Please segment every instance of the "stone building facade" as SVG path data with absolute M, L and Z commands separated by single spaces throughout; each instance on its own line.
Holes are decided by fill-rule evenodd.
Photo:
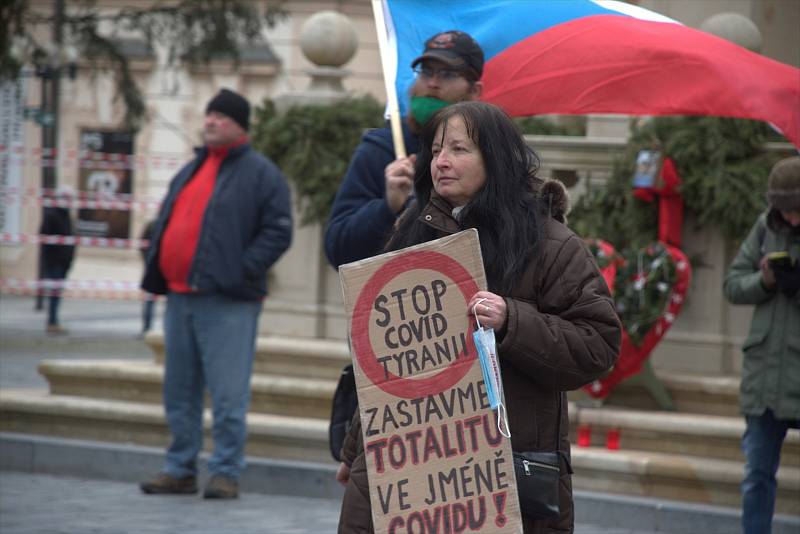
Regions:
M 370 93 L 383 102 L 385 97 L 371 6 L 367 0 L 292 0 L 282 4 L 289 15 L 266 33 L 266 45 L 245 47 L 240 67 L 234 68 L 229 61 L 215 61 L 193 69 L 168 67 L 161 50 L 150 50 L 132 35 L 127 49 L 137 82 L 146 94 L 149 120 L 130 143 L 129 193 L 140 202 L 125 220 L 125 238 L 136 239 L 147 221 L 155 215 L 155 208 L 173 174 L 191 155 L 192 146 L 200 142 L 200 132 L 205 104 L 220 86 L 231 87 L 257 104 L 267 97 L 279 102 L 307 101 L 336 88 L 311 84 L 322 71 L 308 59 L 320 41 L 331 50 L 354 35 L 358 42 L 342 72 L 332 65 L 328 73 L 339 77 L 345 93 Z M 654 356 L 655 366 L 673 370 L 732 375 L 739 371 L 739 345 L 748 321 L 749 310 L 728 306 L 721 295 L 721 279 L 735 249 L 712 230 L 694 232 L 691 222 L 684 226 L 687 254 L 702 257 L 683 313 Z M 303 337 L 343 339 L 346 331 L 337 274 L 326 265 L 321 251 L 322 229 L 318 226 L 298 227 L 293 247 L 274 269 L 273 294 L 265 302 L 261 333 Z M 753 43 L 752 29 L 726 21 L 714 23 L 708 18 L 721 12 L 742 15 L 754 23 L 763 55 L 800 67 L 800 3 L 794 0 L 641 0 L 635 3 L 697 28 L 710 23 L 712 29 L 732 32 L 725 36 Z M 85 176 L 79 150 L 93 139 L 119 131 L 124 109 L 114 96 L 112 72 L 93 73 L 79 60 L 76 80 L 62 80 L 56 165 L 59 183 L 80 189 Z M 585 138 L 534 138 L 530 140 L 542 156 L 544 173 L 573 170 L 580 179 L 574 193 L 579 193 L 588 178 L 602 180 L 624 143 L 628 117 L 591 116 Z M 141 257 L 135 248 L 80 247 L 71 278 L 75 280 L 137 282 L 141 275 Z M 21 190 L 36 190 L 41 182 L 41 135 L 39 126 L 29 120 L 21 124 L 22 160 L 18 162 Z M 4 242 L 0 247 L 1 279 L 35 279 L 36 245 Z M 34 235 L 41 215 L 34 198 L 19 198 L 21 209 L 11 213 L 17 234 Z M 350 27 L 307 25 L 310 18 L 321 11 L 334 11 L 347 16 Z M 34 108 L 39 105 L 40 81 L 32 76 L 23 80 L 24 97 L 17 105 Z M 103 9 L 117 9 L 126 3 L 118 0 L 99 1 Z M 47 12 L 53 2 L 33 0 L 33 8 Z

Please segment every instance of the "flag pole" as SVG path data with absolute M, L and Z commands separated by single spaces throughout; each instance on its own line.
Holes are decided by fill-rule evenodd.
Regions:
M 390 51 L 387 36 L 387 28 L 384 17 L 382 0 L 371 0 L 378 39 L 381 62 L 387 97 L 387 105 L 392 135 L 396 158 L 406 158 L 406 153 L 402 131 L 398 100 L 395 85 L 393 82 L 394 77 L 390 70 L 393 62 L 389 61 L 389 57 Z

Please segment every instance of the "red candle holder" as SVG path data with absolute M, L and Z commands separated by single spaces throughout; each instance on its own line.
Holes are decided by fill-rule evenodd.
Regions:
M 589 447 L 591 444 L 591 426 L 588 424 L 579 424 L 577 428 L 577 445 L 580 447 Z
M 618 450 L 620 447 L 620 428 L 611 428 L 607 431 L 606 440 L 606 448 L 610 450 Z

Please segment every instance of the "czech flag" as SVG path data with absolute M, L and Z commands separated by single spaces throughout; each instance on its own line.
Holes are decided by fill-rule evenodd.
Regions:
M 657 13 L 616 0 L 383 0 L 391 59 L 398 62 L 389 70 L 396 73 L 395 84 L 402 114 L 408 106 L 408 92 L 414 81 L 410 63 L 422 53 L 426 39 L 441 31 L 460 30 L 471 34 L 482 47 L 485 55 L 483 100 L 500 106 L 511 115 L 614 113 L 638 115 L 712 115 L 769 121 L 800 148 L 800 69 L 773 60 L 708 33 L 688 27 Z

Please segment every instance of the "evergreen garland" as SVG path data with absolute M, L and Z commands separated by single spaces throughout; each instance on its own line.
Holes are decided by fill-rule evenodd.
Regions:
M 384 106 L 370 96 L 343 99 L 332 105 L 311 105 L 291 107 L 285 114 L 277 114 L 273 103 L 267 99 L 255 111 L 251 137 L 253 146 L 271 158 L 295 185 L 303 224 L 317 222 L 324 223 L 327 219 L 336 194 L 350 159 L 365 130 L 382 126 Z
M 647 333 L 665 312 L 671 291 L 676 281 L 676 265 L 666 248 L 660 243 L 654 242 L 645 247 L 634 250 L 630 249 L 609 255 L 601 248 L 596 240 L 588 240 L 587 244 L 590 251 L 594 256 L 601 270 L 614 264 L 616 268 L 612 298 L 613 298 L 618 316 L 632 343 L 638 347 Z
M 658 243 L 654 243 L 646 247 L 635 251 L 629 250 L 622 253 L 628 260 L 619 265 L 616 275 L 614 301 L 621 321 L 633 344 L 639 346 L 643 338 L 665 311 L 671 289 L 676 281 L 676 265 L 664 246 Z
M 760 212 L 766 208 L 765 194 L 767 176 L 772 166 L 782 155 L 765 150 L 766 141 L 779 139 L 764 122 L 714 117 L 657 117 L 635 127 L 621 159 L 617 161 L 604 188 L 588 192 L 579 199 L 570 215 L 570 224 L 579 235 L 602 237 L 620 249 L 639 248 L 657 239 L 658 202 L 648 203 L 633 197 L 631 186 L 636 157 L 640 150 L 659 147 L 664 155 L 673 159 L 682 180 L 681 190 L 687 211 L 693 213 L 699 226 L 713 225 L 719 228 L 726 239 L 742 239 Z

